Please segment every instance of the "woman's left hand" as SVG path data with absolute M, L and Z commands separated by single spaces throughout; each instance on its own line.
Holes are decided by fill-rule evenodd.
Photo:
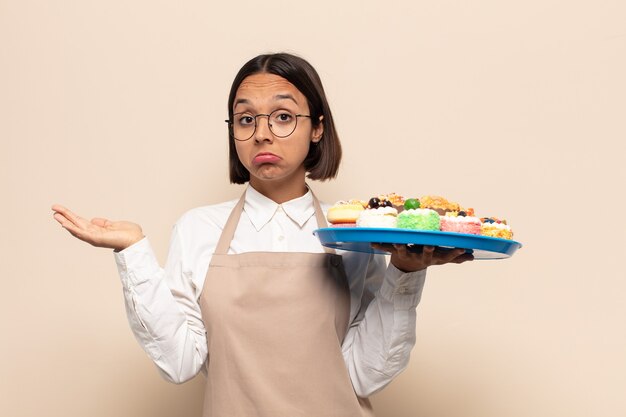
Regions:
M 420 252 L 415 252 L 408 249 L 406 245 L 402 244 L 392 244 L 394 245 L 372 243 L 372 248 L 388 252 L 392 255 L 390 262 L 399 270 L 406 273 L 422 270 L 430 266 L 451 263 L 459 264 L 464 262 L 473 260 L 473 254 L 466 253 L 465 249 L 442 249 L 431 246 L 424 246 Z

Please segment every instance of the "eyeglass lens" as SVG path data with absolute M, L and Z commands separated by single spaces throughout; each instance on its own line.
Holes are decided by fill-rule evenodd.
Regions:
M 257 125 L 257 117 L 268 117 L 269 128 L 273 135 L 280 137 L 286 137 L 292 134 L 296 127 L 297 123 L 297 116 L 286 110 L 276 110 L 269 114 L 260 114 L 254 115 L 250 113 L 238 113 L 233 115 L 233 124 L 232 126 L 234 138 L 238 140 L 248 140 L 254 135 Z

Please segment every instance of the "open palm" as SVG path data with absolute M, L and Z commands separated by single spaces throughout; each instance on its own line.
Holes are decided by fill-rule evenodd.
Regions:
M 77 238 L 94 246 L 99 247 L 112 248 L 119 251 L 124 249 L 141 240 L 144 236 L 141 227 L 137 224 L 126 221 L 112 221 L 102 218 L 95 218 L 90 221 L 83 218 L 75 214 L 68 209 L 60 205 L 55 204 L 51 207 L 54 212 L 53 217 L 57 221 L 71 234 Z

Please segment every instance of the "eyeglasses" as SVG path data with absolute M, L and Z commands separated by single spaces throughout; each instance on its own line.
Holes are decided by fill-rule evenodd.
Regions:
M 295 114 L 283 109 L 273 111 L 269 114 L 262 114 L 252 115 L 251 113 L 243 112 L 233 114 L 233 120 L 224 120 L 229 126 L 230 134 L 235 140 L 242 141 L 246 141 L 253 137 L 257 127 L 257 117 L 267 117 L 269 128 L 273 135 L 280 138 L 284 138 L 290 136 L 295 130 L 297 126 L 297 120 L 301 117 L 312 117 L 309 115 Z

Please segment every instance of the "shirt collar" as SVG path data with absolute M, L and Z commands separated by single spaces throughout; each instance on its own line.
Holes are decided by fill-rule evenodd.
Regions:
M 256 190 L 251 186 L 247 186 L 244 209 L 256 230 L 259 231 L 271 220 L 277 211 L 281 208 L 287 216 L 302 228 L 307 221 L 314 215 L 315 211 L 312 194 L 307 185 L 307 193 L 304 195 L 281 204 L 278 204 Z

